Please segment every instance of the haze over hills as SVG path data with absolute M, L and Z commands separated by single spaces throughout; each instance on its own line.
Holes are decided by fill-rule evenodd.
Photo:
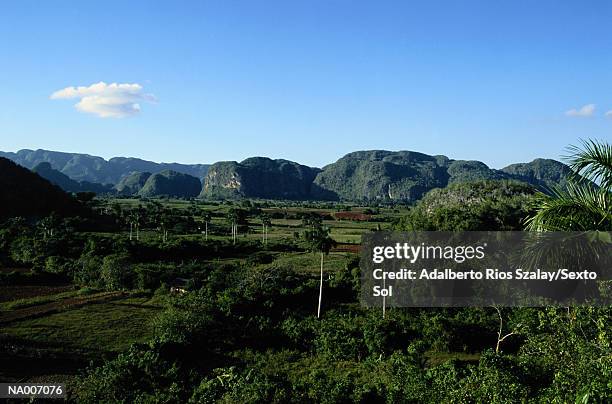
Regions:
M 48 164 L 37 167 L 41 174 L 68 191 L 91 189 L 97 186 L 98 192 L 115 192 L 127 196 L 154 197 L 158 196 L 199 197 L 207 199 L 229 199 L 242 198 L 339 200 L 352 201 L 391 201 L 414 202 L 431 189 L 442 188 L 454 183 L 482 180 L 514 180 L 527 183 L 541 190 L 546 190 L 556 185 L 564 185 L 569 171 L 567 166 L 555 160 L 537 159 L 529 163 L 520 163 L 496 170 L 479 161 L 454 160 L 442 155 L 433 156 L 413 151 L 394 151 L 374 150 L 353 152 L 320 169 L 281 159 L 275 160 L 265 157 L 252 157 L 241 162 L 231 161 L 192 165 L 156 163 L 134 158 L 113 158 L 107 161 L 100 157 L 62 152 L 22 150 L 16 153 L 0 153 L 27 167 L 45 160 Z M 109 180 L 116 186 L 112 190 L 106 186 L 84 182 L 83 177 Z M 203 186 L 195 182 L 193 178 L 203 182 Z M 53 170 L 54 165 L 63 168 Z
M 5 157 L 27 168 L 31 169 L 43 162 L 49 162 L 52 168 L 59 171 L 74 180 L 103 184 L 117 184 L 125 177 L 134 171 L 156 173 L 165 170 L 170 170 L 194 176 L 201 179 L 205 176 L 209 165 L 205 164 L 158 163 L 131 157 L 113 157 L 107 161 L 101 157 L 78 153 L 70 153 L 44 150 L 40 149 L 36 150 L 23 149 L 15 153 L 0 151 L 0 157 Z
M 104 185 L 87 181 L 76 181 L 59 171 L 52 168 L 51 164 L 46 161 L 35 166 L 32 171 L 68 192 L 94 192 L 98 194 L 114 192 L 113 191 L 112 185 L 108 184 Z

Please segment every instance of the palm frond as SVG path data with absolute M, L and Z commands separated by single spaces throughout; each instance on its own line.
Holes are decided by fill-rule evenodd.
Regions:
M 575 176 L 574 181 L 579 180 L 583 178 L 600 184 L 601 187 L 612 192 L 612 145 L 595 140 L 581 140 L 581 147 L 575 146 L 568 146 L 569 155 L 565 157 Z
M 538 198 L 539 210 L 526 221 L 526 229 L 534 231 L 575 231 L 598 230 L 609 230 L 612 226 L 612 198 L 610 192 L 602 188 L 598 188 L 589 183 L 583 182 L 579 183 L 569 183 L 566 189 L 554 188 L 551 195 L 540 194 Z

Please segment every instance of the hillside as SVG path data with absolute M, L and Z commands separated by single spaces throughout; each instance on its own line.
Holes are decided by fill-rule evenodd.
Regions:
M 569 167 L 564 164 L 552 159 L 536 159 L 529 163 L 519 163 L 510 165 L 500 170 L 512 178 L 524 181 L 544 189 L 550 188 L 556 185 L 564 186 L 570 171 Z
M 320 170 L 282 159 L 274 160 L 263 157 L 253 157 L 240 162 L 217 162 L 210 167 L 204 183 L 204 187 L 200 196 L 204 198 L 218 198 L 251 197 L 275 199 L 309 199 L 311 195 L 311 186 L 316 175 Z
M 5 157 L 24 167 L 31 169 L 44 162 L 50 163 L 52 167 L 76 181 L 85 181 L 102 184 L 118 184 L 122 178 L 135 171 L 156 173 L 165 170 L 170 170 L 194 176 L 201 179 L 205 176 L 208 168 L 208 164 L 198 164 L 158 163 L 136 158 L 116 157 L 106 160 L 101 157 L 85 154 L 71 153 L 43 150 L 32 150 L 24 149 L 15 153 L 7 152 L 0 152 L 0 157 Z
M 148 178 L 137 194 L 143 197 L 149 197 L 166 196 L 180 198 L 189 198 L 198 196 L 202 188 L 200 180 L 198 178 L 185 174 L 170 170 L 165 170 L 161 172 L 153 174 Z
M 537 159 L 529 163 L 512 164 L 500 170 L 490 168 L 480 161 L 466 160 L 454 160 L 442 155 L 428 155 L 420 152 L 374 150 L 352 152 L 321 169 L 306 166 L 292 161 L 262 157 L 248 158 L 240 162 L 232 161 L 217 162 L 210 166 L 202 164 L 192 165 L 157 163 L 134 158 L 115 157 L 107 161 L 99 157 L 82 154 L 54 152 L 42 150 L 22 150 L 16 153 L 2 153 L 25 167 L 34 167 L 44 176 L 68 191 L 92 190 L 97 193 L 108 192 L 108 188 L 91 182 L 112 183 L 119 194 L 144 196 L 177 195 L 184 197 L 198 196 L 205 199 L 248 198 L 303 200 L 331 200 L 388 202 L 392 201 L 415 202 L 431 189 L 445 187 L 451 184 L 485 180 L 514 180 L 527 183 L 546 192 L 553 186 L 565 184 L 569 170 L 567 166 L 555 160 Z M 168 171 L 195 177 L 204 184 L 195 194 L 195 182 L 169 175 Z M 162 176 L 153 176 L 164 171 Z
M 564 184 L 568 171 L 567 166 L 554 160 L 534 160 L 533 162 L 513 165 L 501 170 L 492 169 L 480 161 L 452 160 L 445 156 L 430 156 L 425 154 L 407 151 L 395 152 L 376 150 L 350 153 L 333 163 L 323 168 L 314 181 L 313 198 L 320 199 L 335 199 L 357 201 L 400 201 L 413 202 L 421 198 L 424 193 L 434 188 L 443 188 L 450 184 L 484 180 L 498 180 L 511 179 L 527 183 L 544 190 L 552 184 Z
M 314 181 L 316 187 L 313 194 L 313 198 L 330 199 L 357 200 L 415 200 L 419 198 L 429 189 L 445 186 L 448 182 L 449 175 L 446 168 L 448 164 L 448 158 L 444 156 L 431 156 L 420 153 L 406 151 L 394 152 L 375 150 L 349 153 L 334 163 L 323 168 Z
M 137 194 L 143 187 L 148 179 L 152 174 L 149 172 L 133 172 L 128 175 L 121 180 L 115 187 L 115 189 L 119 194 L 128 196 Z
M 536 191 L 533 186 L 525 183 L 508 180 L 493 181 L 487 180 L 474 182 L 455 182 L 444 188 L 438 188 L 430 191 L 404 216 L 394 226 L 395 230 L 406 231 L 481 231 L 490 230 L 505 231 L 522 230 Z
M 59 188 L 37 174 L 16 164 L 5 158 L 0 157 L 0 189 L 4 190 L 0 194 L 0 220 L 9 217 L 45 216 L 54 211 L 64 215 L 78 210 L 78 204 L 74 199 Z
M 34 167 L 32 171 L 68 192 L 94 192 L 98 194 L 107 193 L 113 193 L 114 191 L 111 185 L 105 185 L 83 181 L 76 181 L 59 171 L 52 168 L 51 164 L 47 162 L 43 162 Z

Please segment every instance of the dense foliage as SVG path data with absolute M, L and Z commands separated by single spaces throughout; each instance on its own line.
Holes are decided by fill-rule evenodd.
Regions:
M 434 188 L 441 188 L 453 183 L 486 180 L 518 180 L 542 189 L 555 184 L 562 184 L 569 171 L 565 165 L 557 161 L 537 159 L 530 163 L 513 165 L 500 170 L 491 169 L 481 162 L 473 161 L 452 160 L 444 156 L 431 156 L 414 152 L 362 151 L 348 154 L 336 162 L 325 167 L 314 182 L 313 195 L 317 198 L 326 198 L 356 201 L 397 201 L 414 202 L 419 199 L 428 191 Z
M 401 218 L 395 226 L 395 230 L 460 231 L 497 230 L 505 231 L 512 230 L 522 230 L 525 218 L 533 207 L 535 199 L 535 189 L 530 185 L 508 181 L 483 181 L 472 183 L 456 183 L 442 189 L 435 189 L 426 194 L 424 198 L 405 216 Z
M 93 361 L 72 386 L 69 397 L 76 402 L 173 403 L 260 403 L 479 402 L 503 403 L 514 402 L 607 402 L 612 396 L 612 319 L 609 307 L 483 308 L 388 308 L 384 317 L 381 309 L 365 308 L 359 305 L 360 281 L 359 257 L 353 253 L 335 253 L 343 259 L 332 269 L 323 266 L 332 259 L 324 257 L 336 243 L 327 224 L 334 224 L 332 216 L 320 214 L 321 206 L 308 209 L 298 203 L 271 210 L 269 204 L 249 201 L 211 205 L 140 200 L 121 205 L 115 200 L 96 200 L 85 203 L 94 213 L 67 218 L 56 214 L 35 217 L 6 219 L 0 227 L 0 262 L 4 268 L 31 268 L 31 272 L 0 272 L 0 285 L 27 285 L 58 280 L 105 293 L 134 291 L 157 299 L 164 308 L 153 322 L 152 336 L 116 354 Z M 532 186 L 504 180 L 500 181 L 459 182 L 430 192 L 402 218 L 390 225 L 401 230 L 520 230 L 528 217 L 536 217 L 548 208 Z M 252 231 L 282 225 L 294 236 L 268 239 L 244 237 Z M 5 344 L 0 346 L 18 357 L 21 347 L 13 340 Z M 384 219 L 368 230 L 387 228 L 389 220 Z M 599 221 L 598 229 L 611 231 L 610 222 Z M 381 208 L 367 208 L 368 215 L 381 216 Z M 21 168 L 14 173 L 29 179 L 33 174 Z M 577 210 L 563 211 L 574 221 Z M 394 207 L 383 214 L 393 216 Z M 546 197 L 552 204 L 556 195 Z M 346 211 L 350 207 L 331 206 Z

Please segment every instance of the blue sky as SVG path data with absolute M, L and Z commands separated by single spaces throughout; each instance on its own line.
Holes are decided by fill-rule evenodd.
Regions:
M 256 155 L 290 159 L 317 167 L 329 163 L 351 151 L 366 149 L 413 150 L 460 159 L 478 159 L 495 168 L 537 157 L 559 158 L 566 146 L 586 137 L 612 140 L 612 88 L 612 3 L 605 1 L 265 1 L 31 1 L 3 2 L 0 20 L 0 150 L 15 151 L 21 148 L 42 148 L 111 156 L 133 156 L 157 161 L 195 163 L 242 159 Z M 64 89 L 75 86 L 88 87 L 100 82 L 139 87 L 105 87 L 101 94 L 91 89 Z

